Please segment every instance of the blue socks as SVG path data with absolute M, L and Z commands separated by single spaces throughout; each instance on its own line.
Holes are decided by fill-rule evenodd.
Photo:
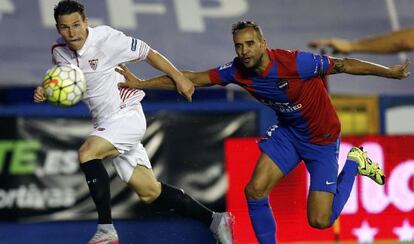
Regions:
M 276 244 L 276 240 L 275 236 L 276 232 L 276 224 L 269 201 L 268 197 L 262 199 L 256 200 L 252 199 L 247 201 L 248 205 L 249 213 L 250 217 L 256 236 L 260 244 Z
M 341 172 L 338 177 L 337 184 L 337 188 L 336 193 L 333 200 L 332 212 L 330 222 L 332 225 L 342 211 L 349 197 L 355 180 L 355 176 L 357 175 L 358 171 L 358 163 L 351 160 L 347 160 Z
M 252 223 L 256 236 L 260 244 L 276 244 L 276 224 L 269 201 L 268 197 L 256 200 L 252 199 L 247 201 L 251 223 Z M 351 160 L 347 160 L 341 172 L 338 177 L 336 194 L 335 194 L 333 202 L 331 218 L 331 225 L 336 220 L 343 209 L 350 195 L 355 179 L 355 177 L 358 173 L 358 163 Z

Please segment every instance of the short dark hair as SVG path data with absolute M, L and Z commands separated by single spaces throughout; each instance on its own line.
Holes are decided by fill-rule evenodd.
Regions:
M 77 12 L 81 15 L 83 20 L 86 18 L 85 11 L 83 4 L 80 3 L 74 0 L 62 0 L 55 6 L 54 11 L 54 18 L 57 24 L 58 22 L 58 17 L 62 15 L 72 14 L 73 13 Z
M 239 21 L 236 23 L 232 25 L 232 33 L 233 35 L 238 31 L 248 28 L 253 28 L 258 34 L 260 38 L 263 38 L 263 33 L 261 27 L 253 21 L 248 20 L 246 21 Z

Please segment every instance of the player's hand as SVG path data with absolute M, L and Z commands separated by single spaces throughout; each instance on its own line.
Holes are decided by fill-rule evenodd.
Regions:
M 347 54 L 352 52 L 352 42 L 348 40 L 344 39 L 334 38 L 327 38 L 325 39 L 317 39 L 313 40 L 308 43 L 308 46 L 312 48 L 316 48 L 321 49 L 326 48 L 330 48 L 332 49 L 332 53 L 337 54 Z
M 411 61 L 408 57 L 403 64 L 395 65 L 390 67 L 391 73 L 392 73 L 392 77 L 391 78 L 399 79 L 403 79 L 408 77 L 410 74 L 409 67 L 411 63 Z
M 129 71 L 128 67 L 124 64 L 121 64 L 114 70 L 124 76 L 125 80 L 126 81 L 118 83 L 119 88 L 120 87 L 135 88 L 142 89 L 143 87 L 139 85 L 141 84 L 143 80 L 142 80 Z
M 41 103 L 45 101 L 46 100 L 44 88 L 40 86 L 37 86 L 39 87 L 35 87 L 37 88 L 35 89 L 33 98 L 35 103 Z
M 194 84 L 187 78 L 183 75 L 180 76 L 180 77 L 175 80 L 176 86 L 178 93 L 185 97 L 187 100 L 187 101 L 191 102 L 192 100 L 192 96 L 195 90 Z

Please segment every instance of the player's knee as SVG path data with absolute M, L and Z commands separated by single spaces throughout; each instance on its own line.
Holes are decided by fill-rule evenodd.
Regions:
M 150 204 L 156 200 L 159 196 L 161 192 L 161 189 L 155 185 L 153 186 L 147 187 L 139 192 L 136 192 L 142 203 L 146 204 Z
M 91 147 L 87 144 L 83 144 L 78 151 L 79 159 L 80 162 L 83 163 L 93 159 L 97 159 L 96 154 L 93 152 L 92 147 Z
M 250 182 L 245 188 L 245 195 L 247 199 L 261 199 L 267 196 L 267 194 L 266 190 L 261 188 L 254 184 Z
M 150 204 L 157 198 L 153 195 L 147 194 L 149 195 L 139 195 L 139 197 L 142 203 L 146 204 Z
M 101 159 L 105 158 L 104 154 L 89 144 L 83 144 L 78 151 L 79 159 L 80 163 L 84 163 L 89 161 L 93 159 Z
M 321 216 L 317 216 L 309 217 L 308 220 L 310 226 L 317 229 L 325 229 L 330 227 L 331 225 L 330 217 L 327 215 L 319 215 Z

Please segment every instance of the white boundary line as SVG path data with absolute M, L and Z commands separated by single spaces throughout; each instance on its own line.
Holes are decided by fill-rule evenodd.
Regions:
M 398 14 L 396 9 L 394 0 L 385 0 L 390 21 L 392 31 L 397 31 L 400 29 L 400 25 L 398 17 Z M 399 55 L 400 60 L 403 62 L 407 59 L 408 56 L 407 56 L 406 52 L 400 52 Z

